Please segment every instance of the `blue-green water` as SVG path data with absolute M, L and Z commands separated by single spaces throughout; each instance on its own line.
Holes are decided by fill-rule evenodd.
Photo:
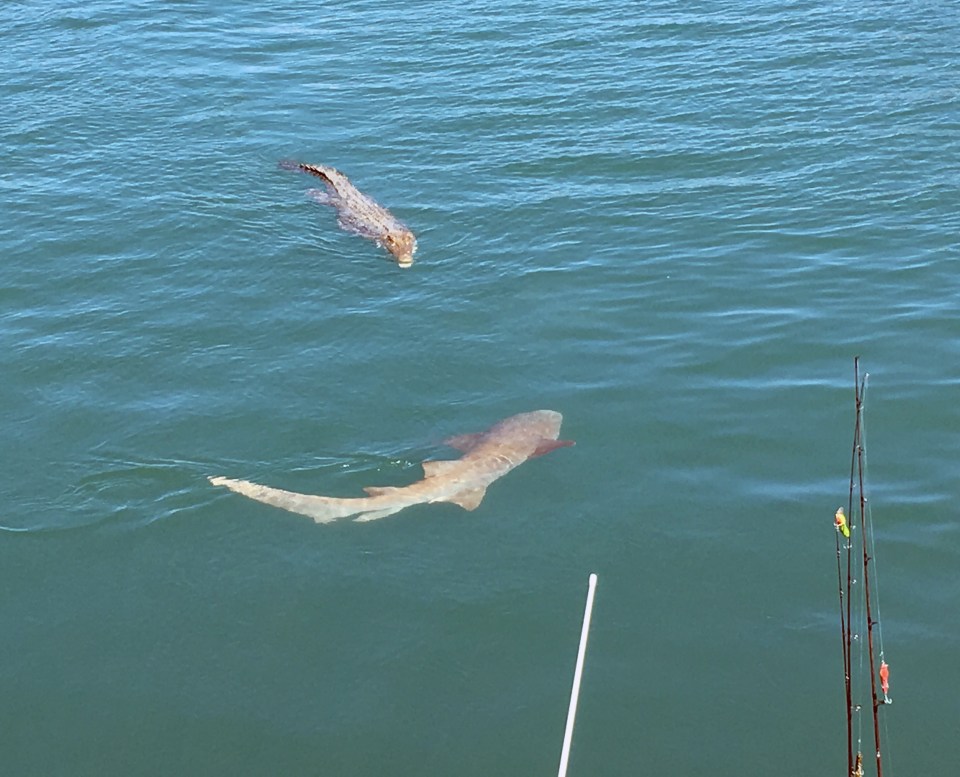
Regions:
M 886 772 L 899 775 L 950 772 L 960 764 L 958 448 L 960 373 L 960 15 L 954 2 L 773 3 L 365 2 L 103 2 L 11 2 L 0 8 L 0 257 L 0 773 L 14 775 L 547 775 L 556 770 L 588 572 L 600 577 L 570 775 L 842 774 L 846 761 L 832 514 L 845 498 L 853 420 L 853 354 L 870 373 L 866 424 L 884 643 L 896 704 L 884 709 Z M 538 407 L 559 410 L 576 445 L 524 465 L 491 487 L 478 511 L 424 505 L 376 523 L 321 526 L 210 487 L 205 476 L 219 473 L 307 492 L 354 496 L 366 485 L 412 483 L 424 458 L 450 455 L 438 441 Z M 335 164 L 418 232 L 417 264 L 402 271 L 371 243 L 346 234 L 304 193 L 311 180 L 276 169 L 281 157 Z

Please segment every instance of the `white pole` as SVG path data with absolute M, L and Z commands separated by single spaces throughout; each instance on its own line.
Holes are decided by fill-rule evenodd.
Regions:
M 558 777 L 565 777 L 567 770 L 578 701 L 580 687 L 591 618 L 597 578 L 597 574 L 591 573 L 588 582 L 588 591 L 578 653 L 573 683 L 559 768 Z

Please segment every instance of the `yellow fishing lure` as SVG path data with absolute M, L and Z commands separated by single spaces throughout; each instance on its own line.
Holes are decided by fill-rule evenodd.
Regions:
M 847 519 L 845 515 L 842 507 L 837 509 L 835 516 L 835 528 L 842 533 L 846 538 L 850 538 L 850 531 L 847 523 Z

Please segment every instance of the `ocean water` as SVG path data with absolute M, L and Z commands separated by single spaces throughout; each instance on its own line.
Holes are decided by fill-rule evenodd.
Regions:
M 0 775 L 550 775 L 557 765 L 589 572 L 600 575 L 569 775 L 842 774 L 847 761 L 832 513 L 846 499 L 853 428 L 853 356 L 869 374 L 865 417 L 882 636 L 895 704 L 882 709 L 885 774 L 949 773 L 960 765 L 958 437 L 960 426 L 960 15 L 952 2 L 550 2 L 91 2 L 7 2 L 0 9 L 0 257 Z M 527 463 L 493 485 L 477 511 L 428 504 L 373 523 L 320 525 L 209 486 L 218 473 L 309 493 L 355 496 L 365 487 L 419 480 L 421 460 L 453 455 L 441 441 L 539 407 L 564 413 L 562 436 L 578 444 Z M 314 181 L 276 168 L 284 157 L 336 165 L 416 231 L 420 246 L 413 268 L 401 270 L 374 244 L 337 229 L 334 215 L 305 196 Z

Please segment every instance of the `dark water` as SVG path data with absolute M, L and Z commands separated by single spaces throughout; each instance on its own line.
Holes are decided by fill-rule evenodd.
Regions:
M 588 572 L 600 577 L 570 775 L 843 774 L 846 754 L 832 513 L 846 498 L 853 419 L 853 355 L 869 370 L 866 423 L 884 648 L 896 704 L 883 709 L 885 773 L 949 773 L 960 764 L 957 471 L 960 273 L 960 16 L 954 3 L 457 3 L 104 2 L 4 3 L 0 55 L 0 267 L 0 773 L 14 775 L 534 775 L 556 770 Z M 420 460 L 449 454 L 438 441 L 538 407 L 559 410 L 576 445 L 525 465 L 492 486 L 478 511 L 426 505 L 375 523 L 322 526 L 209 487 L 207 474 L 246 477 L 283 488 L 342 496 L 420 478 Z M 416 265 L 401 271 L 374 245 L 336 229 L 334 216 L 303 195 L 310 181 L 275 168 L 281 157 L 336 165 L 419 234 Z

